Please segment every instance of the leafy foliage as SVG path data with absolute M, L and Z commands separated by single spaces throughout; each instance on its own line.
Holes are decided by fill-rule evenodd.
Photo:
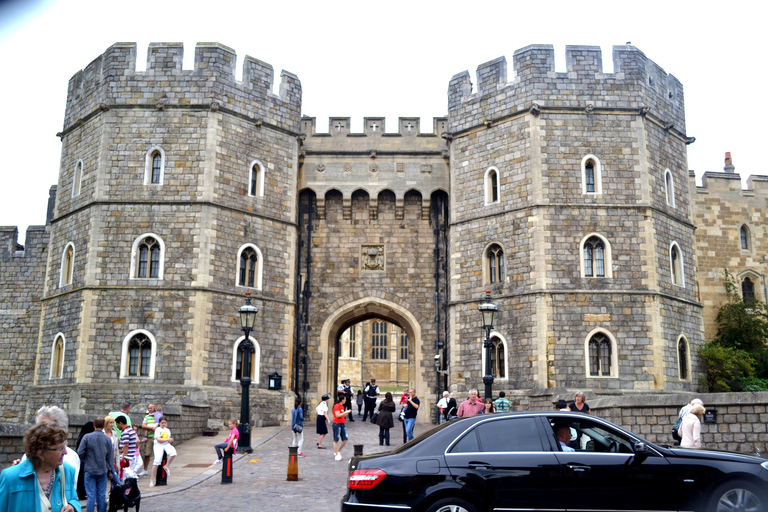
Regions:
M 761 391 L 768 383 L 768 319 L 768 308 L 765 303 L 753 300 L 742 300 L 733 277 L 727 269 L 724 272 L 724 283 L 728 298 L 727 302 L 719 308 L 717 316 L 718 329 L 715 338 L 702 346 L 700 352 L 704 360 L 706 371 L 706 376 L 703 383 L 709 392 L 746 391 Z

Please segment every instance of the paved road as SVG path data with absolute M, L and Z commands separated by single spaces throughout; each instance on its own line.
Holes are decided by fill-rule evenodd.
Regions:
M 317 436 L 314 432 L 314 421 L 306 422 L 304 450 L 306 457 L 299 459 L 299 481 L 287 482 L 288 448 L 292 437 L 289 427 L 269 429 L 254 445 L 254 452 L 236 460 L 234 466 L 234 483 L 222 485 L 219 471 L 206 470 L 197 477 L 176 486 L 152 492 L 142 486 L 141 512 L 200 512 L 237 510 L 275 512 L 322 511 L 337 512 L 346 489 L 348 461 L 353 452 L 353 444 L 364 444 L 364 454 L 376 453 L 402 445 L 402 425 L 399 421 L 391 431 L 391 448 L 380 447 L 378 443 L 378 427 L 357 417 L 357 421 L 347 424 L 350 439 L 342 453 L 344 457 L 342 461 L 334 461 L 331 435 L 327 436 L 323 444 L 329 448 L 321 451 L 316 446 Z M 430 429 L 433 425 L 417 425 L 415 430 L 418 434 Z M 211 448 L 201 456 L 213 462 L 215 455 Z M 186 443 L 179 446 L 179 451 L 193 448 Z M 175 472 L 168 482 L 178 479 Z

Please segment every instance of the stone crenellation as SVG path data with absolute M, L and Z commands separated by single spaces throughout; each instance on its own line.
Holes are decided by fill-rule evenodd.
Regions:
M 269 124 L 291 133 L 299 133 L 301 95 L 301 83 L 295 75 L 286 71 L 282 72 L 278 96 L 272 93 L 274 73 L 271 65 L 249 56 L 244 57 L 242 81 L 236 81 L 234 70 L 236 55 L 232 49 L 217 43 L 198 43 L 195 49 L 194 70 L 182 70 L 183 45 L 179 43 L 150 43 L 148 50 L 146 71 L 136 71 L 136 43 L 116 43 L 70 79 L 63 134 L 69 132 L 75 124 L 108 109 L 133 107 L 137 106 L 158 109 L 194 109 L 227 110 L 258 125 Z
M 600 47 L 582 46 L 566 46 L 566 73 L 555 72 L 554 50 L 551 45 L 532 45 L 515 51 L 513 59 L 513 79 L 509 83 L 506 58 L 502 57 L 477 66 L 477 92 L 473 93 L 470 75 L 465 71 L 454 76 L 449 84 L 449 131 L 454 134 L 526 111 L 537 112 L 548 109 L 597 113 L 620 110 L 642 112 L 653 117 L 666 128 L 685 135 L 684 101 L 682 84 L 673 76 L 668 74 L 636 48 L 629 45 L 613 46 L 614 73 L 603 73 L 602 68 L 602 53 Z

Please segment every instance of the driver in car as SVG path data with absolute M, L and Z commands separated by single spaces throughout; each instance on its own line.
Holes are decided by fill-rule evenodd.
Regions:
M 560 444 L 561 450 L 564 452 L 575 452 L 575 449 L 569 446 L 571 438 L 571 432 L 569 426 L 562 424 L 558 424 L 560 425 L 555 425 L 554 430 L 557 438 Z

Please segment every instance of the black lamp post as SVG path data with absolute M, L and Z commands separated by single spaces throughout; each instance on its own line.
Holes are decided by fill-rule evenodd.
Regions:
M 496 305 L 492 303 L 490 298 L 491 290 L 486 290 L 485 302 L 481 304 L 478 308 L 482 315 L 483 327 L 485 330 L 485 339 L 484 343 L 485 355 L 485 373 L 483 380 L 485 387 L 485 394 L 484 398 L 492 398 L 492 388 L 494 377 L 492 373 L 491 356 L 491 352 L 492 344 L 490 338 L 490 333 L 493 328 L 494 316 L 498 309 Z
M 241 376 L 240 381 L 242 388 L 241 413 L 241 419 L 239 429 L 238 453 L 252 453 L 251 440 L 250 413 L 249 390 L 251 382 L 250 376 L 251 370 L 251 354 L 253 346 L 250 340 L 250 333 L 253 329 L 256 315 L 259 310 L 251 304 L 250 292 L 246 292 L 246 301 L 244 305 L 240 307 L 239 311 L 241 327 L 245 335 L 245 337 L 240 347 L 242 354 Z

